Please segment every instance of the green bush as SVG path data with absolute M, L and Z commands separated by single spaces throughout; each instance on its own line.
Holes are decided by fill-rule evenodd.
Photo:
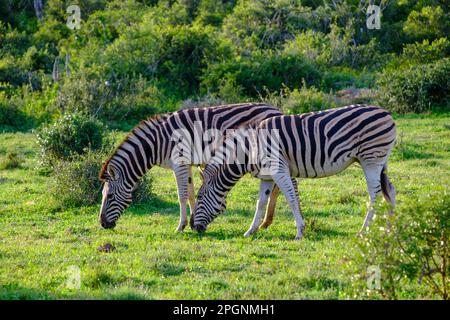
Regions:
M 321 78 L 321 72 L 307 59 L 300 55 L 294 55 L 287 53 L 278 51 L 274 52 L 269 50 L 267 51 L 255 51 L 251 57 L 235 60 L 231 60 L 211 65 L 206 74 L 202 83 L 207 92 L 215 93 L 220 91 L 224 85 L 243 89 L 241 94 L 254 97 L 259 96 L 264 90 L 277 91 L 285 86 L 291 89 L 298 88 L 302 85 L 303 79 L 307 85 L 320 84 Z
M 154 197 L 152 189 L 152 186 L 153 180 L 151 175 L 148 174 L 143 176 L 137 184 L 135 188 L 132 193 L 132 204 L 136 204 L 147 203 Z
M 257 1 L 238 1 L 232 12 L 224 19 L 222 31 L 222 37 L 229 39 L 234 43 L 239 50 L 253 50 L 256 48 L 277 48 L 279 44 L 288 39 L 292 38 L 293 34 L 313 26 L 318 19 L 316 14 L 312 12 L 311 8 L 302 6 L 302 2 L 298 1 L 282 0 L 259 0 Z
M 9 152 L 6 157 L 1 163 L 0 161 L 0 168 L 1 170 L 12 169 L 20 168 L 23 161 L 23 159 L 15 152 Z
M 402 55 L 403 59 L 407 60 L 407 63 L 411 64 L 424 63 L 429 63 L 450 56 L 450 41 L 446 37 L 435 40 L 431 44 L 429 40 L 424 40 L 421 43 L 417 42 L 413 44 L 409 44 L 404 47 Z
M 137 120 L 141 120 L 156 113 L 161 103 L 161 94 L 157 87 L 146 81 L 142 76 L 118 78 L 114 78 L 110 80 L 103 80 L 94 75 L 80 72 L 65 79 L 55 103 L 54 109 L 61 110 L 72 113 L 80 112 L 109 121 Z
M 304 86 L 300 89 L 295 89 L 291 92 L 288 93 L 282 107 L 285 113 L 290 114 L 299 114 L 313 111 L 317 111 L 331 108 L 335 106 L 334 101 L 326 94 L 313 87 L 308 88 Z
M 184 25 L 169 25 L 166 21 L 156 22 L 157 18 L 150 15 L 144 19 L 142 23 L 133 27 L 105 50 L 105 58 L 108 62 L 108 68 L 113 69 L 115 73 L 122 77 L 131 74 L 141 75 L 148 79 L 157 79 L 171 94 L 185 97 L 197 91 L 201 80 L 201 75 L 206 68 L 208 60 L 220 58 L 217 52 L 218 45 L 211 37 L 213 32 L 211 28 L 195 24 L 190 26 Z
M 102 183 L 98 178 L 98 174 L 102 166 L 102 162 L 105 158 L 105 154 L 101 152 L 95 152 L 89 149 L 86 153 L 74 155 L 70 160 L 64 160 L 56 162 L 54 169 L 51 175 L 49 191 L 59 205 L 64 208 L 75 207 L 99 204 L 101 200 Z M 150 176 L 144 176 L 137 185 L 133 193 L 133 204 L 148 202 L 152 196 L 152 180 Z
M 54 163 L 54 169 L 51 175 L 51 179 L 49 188 L 49 192 L 62 207 L 76 207 L 86 205 L 91 205 L 99 203 L 101 196 L 101 183 L 98 178 L 98 174 L 104 157 L 103 153 L 88 151 L 84 155 L 76 154 L 69 160 L 58 161 Z
M 20 107 L 20 103 L 16 97 L 9 98 L 2 92 L 0 92 L 0 131 L 26 130 L 30 127 L 32 123 L 32 119 L 22 111 Z
M 380 91 L 380 104 L 395 112 L 421 112 L 428 111 L 436 107 L 440 107 L 449 110 L 450 106 L 450 58 L 444 58 L 434 63 L 417 65 L 394 71 L 389 69 L 385 71 L 379 76 L 378 83 Z
M 355 240 L 355 246 L 352 254 L 349 258 L 349 270 L 352 277 L 352 298 L 383 298 L 394 299 L 410 297 L 409 288 L 413 286 L 419 286 L 422 290 L 412 289 L 413 292 L 419 292 L 424 296 L 416 298 L 436 298 L 449 299 L 450 287 L 450 254 L 449 250 L 450 222 L 450 196 L 445 188 L 442 187 L 420 199 L 412 199 L 406 205 L 396 208 L 393 217 L 386 214 L 388 208 L 380 204 L 375 206 L 376 214 L 368 229 L 359 239 Z M 379 287 L 372 286 L 368 287 L 368 281 L 371 282 L 371 267 L 379 268 Z
M 442 9 L 439 5 L 435 6 L 423 6 L 420 11 L 412 10 L 409 15 L 403 26 L 403 31 L 413 39 L 432 39 L 448 35 L 450 31 L 450 26 L 448 22 L 449 14 Z
M 73 156 L 83 154 L 88 150 L 99 151 L 106 148 L 111 144 L 105 126 L 99 121 L 91 117 L 78 113 L 73 114 L 67 114 L 59 119 L 51 125 L 42 127 L 37 133 L 37 142 L 41 150 L 41 161 L 45 164 L 52 164 L 56 161 L 69 159 Z
M 27 75 L 25 71 L 19 67 L 18 61 L 11 56 L 1 57 L 0 55 L 0 82 L 5 82 L 11 84 L 15 86 L 19 86 L 27 82 Z

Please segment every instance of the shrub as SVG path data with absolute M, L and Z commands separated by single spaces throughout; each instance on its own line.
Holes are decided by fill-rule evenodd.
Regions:
M 409 15 L 403 27 L 404 32 L 414 39 L 432 39 L 436 37 L 445 36 L 449 31 L 448 16 L 440 6 L 425 6 L 421 8 L 421 11 L 417 11 L 413 10 Z
M 6 157 L 6 159 L 1 162 L 0 165 L 0 169 L 11 169 L 20 168 L 21 165 L 23 161 L 21 157 L 15 152 L 9 152 Z
M 296 55 L 279 51 L 268 51 L 256 51 L 250 57 L 242 58 L 238 60 L 229 60 L 224 62 L 211 65 L 204 78 L 202 83 L 206 91 L 214 93 L 221 91 L 221 87 L 225 86 L 229 92 L 231 87 L 245 95 L 254 97 L 259 95 L 266 89 L 270 91 L 278 91 L 284 86 L 292 89 L 300 87 L 303 79 L 309 85 L 319 84 L 321 79 L 321 72 L 317 69 L 315 65 L 301 55 Z
M 410 201 L 406 206 L 397 208 L 393 216 L 386 215 L 387 207 L 376 205 L 376 215 L 363 236 L 356 241 L 349 269 L 352 275 L 353 297 L 365 297 L 369 298 L 380 297 L 394 299 L 408 296 L 408 289 L 413 285 L 423 287 L 420 291 L 429 298 L 441 297 L 443 299 L 449 299 L 450 270 L 449 259 L 450 211 L 450 198 L 447 190 L 441 188 L 423 198 Z M 368 288 L 367 284 L 370 274 L 370 267 L 378 267 L 380 272 L 380 286 Z
M 287 96 L 283 104 L 283 108 L 287 114 L 295 114 L 306 113 L 306 112 L 322 110 L 330 108 L 335 107 L 334 101 L 326 94 L 313 87 L 308 88 L 304 86 L 300 89 L 295 89 L 291 92 L 288 92 Z
M 166 20 L 157 22 L 161 17 L 154 17 L 150 15 L 145 18 L 141 24 L 134 26 L 105 50 L 105 59 L 109 62 L 108 67 L 121 77 L 131 74 L 138 74 L 143 76 L 147 79 L 156 79 L 164 84 L 165 88 L 175 95 L 185 97 L 197 91 L 199 86 L 202 74 L 207 65 L 208 59 L 218 59 L 217 49 L 219 45 L 211 38 L 212 32 L 211 27 L 204 27 L 195 24 L 191 26 L 181 25 L 169 25 Z
M 11 84 L 17 86 L 24 84 L 28 79 L 27 75 L 25 71 L 18 67 L 18 61 L 11 56 L 7 56 L 5 57 L 0 57 L 0 82 L 6 82 Z
M 95 152 L 90 150 L 83 154 L 74 156 L 69 160 L 65 160 L 59 161 L 55 164 L 51 179 L 49 191 L 60 205 L 65 208 L 70 207 L 76 207 L 96 204 L 100 203 L 101 199 L 102 182 L 98 178 L 98 173 L 100 170 L 106 154 L 99 152 Z M 148 176 L 144 176 L 138 184 L 133 192 L 133 204 L 137 204 L 149 201 L 152 196 L 152 179 Z
M 394 71 L 390 70 L 386 70 L 379 76 L 378 83 L 380 90 L 381 99 L 380 104 L 396 112 L 421 112 L 428 111 L 434 107 L 443 107 L 448 109 L 450 100 L 450 79 L 448 75 L 450 74 L 450 58 L 444 58 L 434 63 L 417 65 Z
M 63 110 L 65 112 L 82 112 L 103 119 L 111 121 L 124 120 L 140 120 L 156 113 L 157 108 L 160 104 L 161 94 L 157 88 L 148 82 L 142 77 L 131 77 L 116 78 L 108 80 L 102 80 L 97 75 L 89 74 L 94 70 L 88 70 L 76 74 L 65 80 L 55 103 L 57 109 Z
M 133 204 L 137 204 L 146 203 L 150 201 L 153 197 L 152 187 L 153 183 L 153 181 L 152 176 L 147 174 L 143 176 L 136 186 L 132 194 L 133 198 Z
M 417 42 L 413 44 L 407 44 L 404 48 L 402 54 L 403 58 L 407 60 L 409 64 L 428 63 L 448 57 L 450 54 L 450 41 L 446 37 L 435 40 L 431 44 L 429 40 L 424 40 L 421 43 Z
M 98 173 L 101 167 L 102 161 L 104 157 L 103 154 L 91 151 L 89 151 L 83 155 L 78 154 L 73 156 L 71 160 L 63 160 L 55 163 L 53 172 L 51 176 L 51 180 L 49 189 L 50 193 L 62 207 L 75 207 L 99 203 L 101 196 L 101 183 L 98 178 Z
M 20 130 L 24 130 L 28 129 L 31 125 L 32 121 L 29 116 L 28 116 L 22 111 L 20 107 L 20 103 L 15 97 L 11 98 L 5 97 L 7 96 L 0 91 L 0 130 L 5 131 Z
M 298 1 L 281 0 L 275 1 L 261 0 L 263 1 L 239 1 L 234 8 L 232 12 L 224 19 L 223 26 L 222 36 L 232 41 L 238 48 L 246 50 L 251 50 L 255 48 L 274 48 L 287 39 L 292 38 L 294 33 L 312 26 L 315 20 L 319 20 L 316 15 L 312 13 L 310 8 L 305 7 Z
M 87 149 L 98 151 L 107 147 L 111 144 L 106 133 L 105 127 L 100 121 L 80 113 L 67 114 L 59 119 L 51 125 L 42 127 L 37 134 L 37 142 L 41 150 L 41 161 L 45 164 L 51 164 L 58 160 L 68 160 L 73 156 L 85 153 Z
M 206 107 L 222 105 L 226 103 L 225 101 L 219 98 L 208 95 L 207 96 L 199 97 L 195 99 L 187 99 L 182 102 L 181 109 L 198 108 L 202 108 Z

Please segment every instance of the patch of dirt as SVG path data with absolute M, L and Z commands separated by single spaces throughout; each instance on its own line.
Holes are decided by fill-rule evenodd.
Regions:
M 97 248 L 97 251 L 102 252 L 106 252 L 108 253 L 114 251 L 116 249 L 115 246 L 109 243 L 105 243 L 107 244 L 102 245 Z

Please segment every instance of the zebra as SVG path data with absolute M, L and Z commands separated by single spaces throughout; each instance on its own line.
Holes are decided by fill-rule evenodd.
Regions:
M 191 226 L 193 226 L 193 212 L 195 200 L 191 165 L 204 165 L 208 158 L 203 157 L 194 162 L 192 158 L 185 161 L 174 161 L 173 155 L 182 142 L 176 139 L 188 138 L 187 140 L 195 138 L 196 133 L 200 135 L 209 129 L 215 129 L 222 133 L 228 129 L 241 125 L 249 124 L 254 121 L 259 122 L 269 117 L 283 114 L 276 107 L 263 103 L 242 103 L 203 108 L 190 108 L 171 113 L 156 116 L 143 121 L 137 125 L 104 163 L 99 174 L 100 180 L 104 182 L 99 219 L 101 225 L 105 228 L 114 228 L 117 220 L 122 213 L 132 201 L 132 191 L 140 178 L 152 167 L 156 165 L 173 170 L 176 179 L 180 212 L 180 219 L 177 231 L 182 232 L 187 224 L 187 202 L 189 202 L 191 217 Z M 211 146 L 202 141 L 200 148 L 204 151 Z M 176 138 L 176 133 L 181 132 L 186 136 Z M 269 210 L 274 209 L 274 205 L 270 205 Z M 188 149 L 192 146 L 183 145 Z
M 226 195 L 240 178 L 247 173 L 261 179 L 258 203 L 252 224 L 244 236 L 249 236 L 261 228 L 265 228 L 272 223 L 273 212 L 267 212 L 264 221 L 260 226 L 263 210 L 269 196 L 276 197 L 275 184 L 284 195 L 295 218 L 297 230 L 296 239 L 302 238 L 305 224 L 300 211 L 299 198 L 296 185 L 291 178 L 319 178 L 336 174 L 344 170 L 354 162 L 360 162 L 365 175 L 370 201 L 369 209 L 360 232 L 366 228 L 373 216 L 373 205 L 378 195 L 382 193 L 385 199 L 391 206 L 391 211 L 395 204 L 395 190 L 387 175 L 387 160 L 396 138 L 396 128 L 390 113 L 377 106 L 363 105 L 352 105 L 339 108 L 297 115 L 280 115 L 262 121 L 256 128 L 256 136 L 261 138 L 263 130 L 276 130 L 278 134 L 278 142 L 279 154 L 276 160 L 279 167 L 267 173 L 263 171 L 264 165 L 259 157 L 253 164 L 248 161 L 241 163 L 223 161 L 224 157 L 214 156 L 203 170 L 203 183 L 199 190 L 194 210 L 194 229 L 203 233 L 211 221 L 226 208 Z M 247 153 L 250 143 L 246 142 Z M 235 136 L 226 138 L 231 141 Z M 223 149 L 219 153 L 224 154 Z

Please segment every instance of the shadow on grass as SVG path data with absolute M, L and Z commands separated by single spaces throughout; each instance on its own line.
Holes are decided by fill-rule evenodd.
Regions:
M 316 241 L 321 241 L 326 239 L 339 238 L 347 238 L 353 234 L 350 232 L 345 232 L 322 226 L 308 226 L 307 224 L 304 234 L 305 239 Z M 232 230 L 225 228 L 221 229 L 216 229 L 211 231 L 207 230 L 203 233 L 193 233 L 192 237 L 197 240 L 207 239 L 224 241 L 232 239 L 239 240 L 245 239 L 244 234 L 245 230 Z M 286 241 L 294 240 L 296 233 L 296 229 L 294 225 L 288 229 L 290 230 L 285 230 L 281 234 L 278 229 L 275 234 L 269 229 L 271 228 L 259 230 L 248 239 L 274 240 L 281 240 Z
M 0 287 L 0 300 L 40 300 L 57 299 L 54 296 L 42 290 L 39 290 L 28 288 L 19 287 L 14 285 L 9 287 Z
M 140 215 L 150 215 L 154 213 L 159 213 L 171 215 L 179 215 L 179 206 L 178 202 L 169 202 L 162 199 L 154 195 L 150 201 L 146 203 L 133 205 L 127 209 L 127 213 L 131 214 Z

